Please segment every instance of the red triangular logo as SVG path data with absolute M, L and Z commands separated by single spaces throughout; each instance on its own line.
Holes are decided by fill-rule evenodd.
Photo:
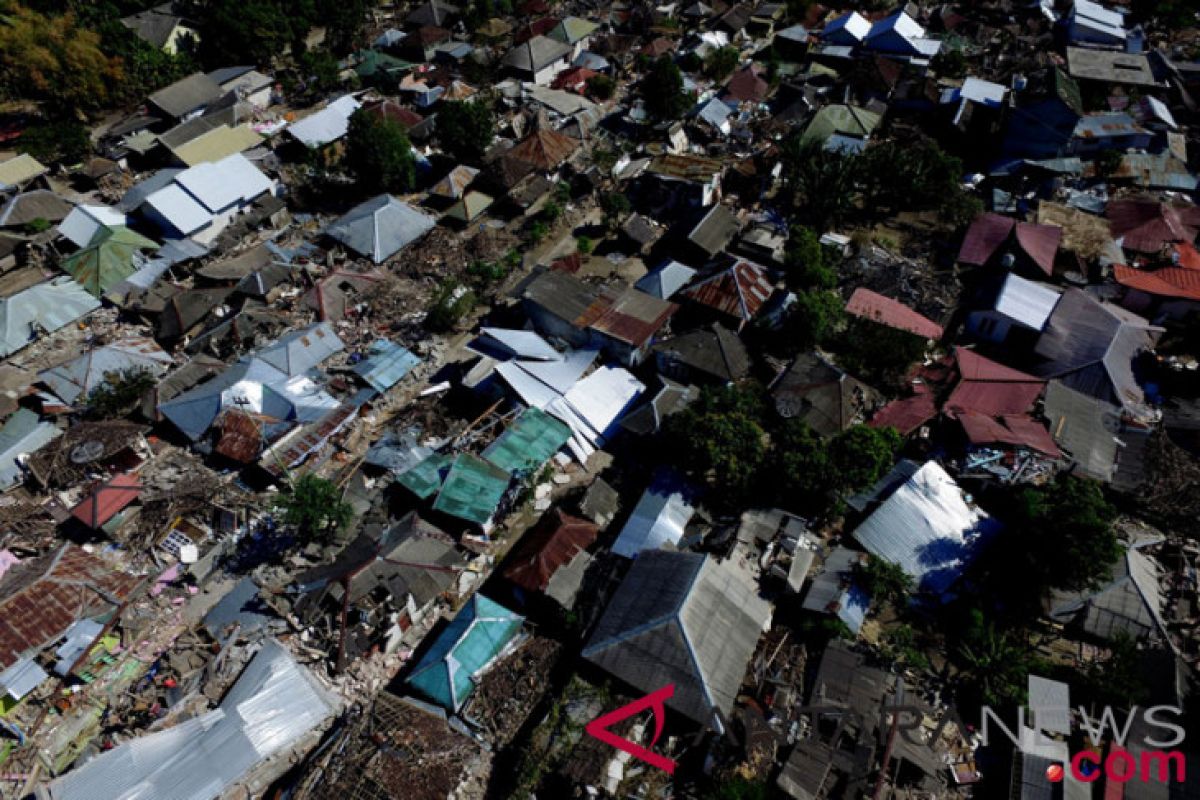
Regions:
M 604 715 L 587 724 L 585 730 L 587 734 L 611 746 L 628 753 L 641 760 L 670 774 L 674 772 L 676 762 L 617 735 L 610 731 L 609 727 L 649 708 L 653 708 L 655 720 L 655 733 L 649 746 L 654 747 L 662 734 L 665 722 L 665 700 L 674 695 L 674 685 L 670 684 L 654 692 Z

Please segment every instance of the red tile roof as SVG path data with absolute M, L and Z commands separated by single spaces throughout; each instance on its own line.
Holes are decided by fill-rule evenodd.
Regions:
M 861 287 L 854 292 L 846 306 L 846 311 L 850 314 L 929 339 L 940 339 L 944 332 L 941 326 L 901 303 L 886 297 L 868 289 Z
M 1054 225 L 1045 225 L 1020 221 L 994 213 L 985 213 L 975 219 L 968 230 L 959 252 L 958 262 L 979 267 L 985 265 L 1005 243 L 1009 241 L 1015 229 L 1016 244 L 1048 275 L 1052 274 L 1055 257 L 1062 238 L 1062 229 Z
M 72 544 L 65 544 L 55 552 L 10 568 L 0 583 L 0 668 L 7 668 L 24 654 L 41 650 L 51 644 L 79 619 L 95 617 L 113 610 L 130 596 L 141 582 L 142 578 L 113 570 L 112 565 Z
M 392 100 L 385 99 L 371 104 L 364 108 L 367 112 L 381 118 L 396 122 L 409 130 L 424 121 L 424 117 L 412 110 Z
M 686 297 L 744 322 L 751 320 L 756 316 L 774 292 L 774 286 L 771 282 L 766 268 L 748 261 L 738 261 L 731 267 L 695 284 L 683 293 Z
M 1200 300 L 1200 270 L 1182 267 L 1169 267 L 1151 271 L 1138 269 L 1118 264 L 1114 268 L 1114 278 L 1121 285 L 1159 296 L 1195 300 Z
M 503 573 L 509 581 L 530 591 L 540 592 L 545 590 L 555 572 L 575 558 L 579 552 L 587 549 L 598 538 L 599 530 L 595 524 L 566 514 L 556 509 L 542 517 L 536 526 L 524 535 L 514 550 L 510 563 Z
M 72 516 L 95 530 L 107 522 L 137 498 L 142 488 L 135 473 L 124 473 L 116 476 L 106 484 L 100 486 L 70 511 Z
M 1200 209 L 1189 205 L 1172 206 L 1149 198 L 1136 198 L 1110 202 L 1106 211 L 1113 238 L 1123 238 L 1122 245 L 1125 249 L 1148 253 L 1158 253 L 1169 244 L 1177 242 L 1193 243 L 1200 228 Z

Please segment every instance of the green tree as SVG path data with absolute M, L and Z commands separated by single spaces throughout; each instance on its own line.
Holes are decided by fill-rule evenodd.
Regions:
M 803 420 L 787 419 L 773 436 L 773 467 L 767 474 L 778 502 L 786 508 L 791 508 L 804 513 L 822 514 L 832 506 L 834 501 L 830 459 L 826 444 Z
M 736 47 L 726 46 L 711 51 L 706 58 L 704 66 L 704 74 L 715 81 L 720 81 L 727 77 L 737 68 L 740 61 L 740 54 Z
M 410 191 L 415 182 L 415 158 L 405 130 L 399 123 L 361 109 L 352 114 L 347 134 L 344 161 L 346 167 L 370 193 Z
M 837 275 L 834 269 L 828 264 L 824 248 L 820 243 L 818 235 L 810 228 L 794 225 L 790 232 L 784 256 L 785 273 L 789 286 L 799 289 L 834 289 L 837 282 Z
M 955 79 L 960 79 L 966 76 L 968 67 L 965 55 L 961 49 L 957 48 L 944 47 L 934 58 L 932 62 L 933 69 L 940 77 Z
M 353 513 L 350 504 L 344 501 L 341 492 L 333 482 L 309 473 L 294 480 L 289 488 L 279 499 L 278 505 L 283 512 L 284 523 L 295 528 L 298 536 L 305 541 L 328 541 L 340 530 L 349 524 Z
M 112 87 L 120 84 L 124 78 L 121 60 L 104 54 L 99 34 L 79 25 L 73 12 L 51 15 L 42 14 L 13 0 L 0 0 L 0 99 L 27 99 L 45 103 L 49 110 L 62 117 L 102 108 L 110 100 Z
M 901 386 L 910 367 L 925 356 L 926 342 L 922 337 L 866 319 L 856 317 L 850 319 L 845 329 L 831 345 L 838 355 L 839 362 L 847 370 L 879 388 L 897 389 Z
M 589 95 L 599 101 L 605 101 L 611 98 L 615 94 L 616 85 L 615 81 L 610 76 L 599 74 L 589 78 L 586 83 L 586 90 Z
M 231 64 L 248 63 L 261 66 L 270 65 L 275 58 L 289 50 L 297 52 L 303 49 L 303 40 L 319 15 L 317 0 L 208 0 L 200 17 L 200 54 L 205 64 L 214 68 Z M 334 4 L 326 3 L 323 9 L 327 13 Z
M 88 393 L 83 403 L 85 415 L 94 419 L 114 419 L 123 417 L 130 413 L 140 401 L 157 383 L 157 379 L 151 371 L 141 366 L 128 369 L 106 373 L 103 382 Z
M 642 93 L 647 112 L 656 120 L 674 120 L 682 116 L 691 105 L 691 98 L 684 92 L 682 73 L 669 55 L 664 54 L 653 62 L 642 82 Z
M 323 49 L 305 51 L 299 59 L 300 66 L 303 71 L 309 92 L 321 95 L 337 87 L 341 82 L 341 71 L 338 60 L 329 50 Z
M 425 327 L 432 332 L 443 333 L 453 330 L 459 323 L 475 306 L 476 296 L 468 287 L 460 285 L 457 281 L 449 280 L 441 285 L 428 306 L 424 322 Z
M 818 141 L 803 141 L 799 133 L 785 140 L 780 150 L 784 201 L 819 230 L 842 223 L 855 207 L 860 193 L 859 178 L 862 171 L 859 167 L 860 156 L 827 151 Z
M 600 197 L 599 204 L 602 211 L 605 224 L 610 230 L 616 227 L 624 216 L 631 210 L 631 204 L 627 196 L 620 192 L 608 192 Z
M 913 588 L 912 578 L 897 565 L 878 557 L 870 556 L 864 564 L 855 565 L 855 582 L 870 596 L 874 604 L 884 604 L 888 603 L 899 606 L 905 603 Z
M 586 255 L 591 253 L 594 245 L 590 237 L 584 236 L 580 236 L 576 240 L 577 249 L 579 253 Z
M 1021 557 L 1019 574 L 1027 592 L 1042 593 L 1053 589 L 1079 591 L 1094 587 L 1111 576 L 1111 567 L 1123 553 L 1115 529 L 1116 509 L 1108 503 L 1098 483 L 1063 474 L 1050 485 L 1023 488 L 1016 492 L 1008 506 L 1006 550 Z
M 1110 642 L 1110 654 L 1106 659 L 1089 663 L 1083 671 L 1083 681 L 1076 681 L 1082 694 L 1089 703 L 1118 707 L 1144 703 L 1149 693 L 1142 664 L 1142 655 L 1138 650 L 1136 640 L 1121 632 Z
M 902 437 L 894 428 L 888 427 L 875 428 L 864 425 L 854 425 L 834 437 L 829 448 L 830 462 L 838 488 L 848 491 L 855 491 L 872 485 L 886 474 L 893 466 L 896 454 L 902 443 Z
M 40 161 L 47 163 L 62 162 L 68 164 L 77 164 L 91 153 L 91 143 L 87 127 L 73 120 L 49 120 L 31 126 L 23 132 L 19 141 L 20 149 L 32 155 Z
M 865 189 L 864 203 L 867 208 L 922 210 L 940 209 L 957 201 L 964 192 L 962 184 L 964 169 L 960 160 L 943 152 L 934 141 L 925 137 L 917 137 L 907 140 L 891 140 L 868 148 L 862 155 L 861 173 L 869 179 L 862 181 Z
M 826 343 L 832 339 L 844 321 L 844 305 L 837 292 L 822 290 L 797 291 L 793 304 L 787 312 L 783 325 L 783 335 L 777 340 L 792 353 Z
M 441 147 L 461 161 L 479 162 L 490 146 L 495 133 L 495 119 L 491 108 L 481 100 L 449 101 L 443 104 L 436 117 L 437 136 Z
M 717 490 L 716 501 L 734 507 L 751 496 L 767 455 L 766 434 L 762 422 L 765 408 L 762 398 L 752 390 L 735 387 L 705 390 L 695 402 L 682 411 L 667 418 L 664 425 L 664 437 L 676 463 L 684 464 L 695 477 Z
M 995 706 L 1010 704 L 1021 705 L 1025 698 L 1026 686 L 1033 659 L 1030 654 L 1030 648 L 1013 633 L 999 631 L 993 624 L 987 623 L 969 636 L 967 641 L 960 645 L 957 654 L 964 666 L 967 676 L 967 692 L 977 695 L 984 704 Z

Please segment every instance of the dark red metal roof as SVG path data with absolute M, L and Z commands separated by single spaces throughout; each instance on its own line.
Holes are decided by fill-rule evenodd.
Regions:
M 1009 241 L 1015 229 L 1016 244 L 1048 275 L 1052 274 L 1055 257 L 1062 238 L 1062 229 L 1057 226 L 1025 222 L 993 213 L 985 213 L 975 219 L 968 230 L 961 247 L 958 259 L 961 263 L 977 266 L 985 265 L 1005 243 Z
M 695 284 L 683 293 L 686 297 L 744 322 L 754 318 L 774 292 L 774 286 L 771 282 L 766 268 L 748 261 L 738 261 L 731 267 Z
M 921 393 L 908 398 L 897 400 L 887 404 L 877 412 L 868 424 L 873 428 L 893 427 L 903 435 L 908 435 L 933 418 L 937 413 L 935 397 L 930 393 Z
M 971 443 L 977 445 L 993 445 L 998 444 L 1033 449 L 1055 458 L 1060 456 L 1061 452 L 1044 426 L 1027 415 L 1009 415 L 997 419 L 981 414 L 968 412 L 959 415 L 958 419 Z
M 1122 239 L 1122 245 L 1125 249 L 1148 253 L 1157 253 L 1171 243 L 1180 242 L 1193 243 L 1200 228 L 1200 209 L 1187 205 L 1173 206 L 1148 198 L 1135 198 L 1111 202 L 1106 210 L 1111 232 L 1114 238 Z
M 846 306 L 846 311 L 850 314 L 917 335 L 927 339 L 940 339 L 943 335 L 943 328 L 939 325 L 901 303 L 865 288 L 859 288 L 854 292 Z
M 585 550 L 594 543 L 599 533 L 598 525 L 566 514 L 555 508 L 541 518 L 538 523 L 521 538 L 503 574 L 509 581 L 530 591 L 543 592 L 557 570 L 569 563 L 581 551 Z
M 949 414 L 976 413 L 991 416 L 1010 414 L 1020 414 L 1030 411 L 1045 387 L 1045 381 L 986 358 L 973 351 L 959 347 L 955 349 L 955 357 L 961 380 L 945 403 L 944 408 Z
M 1117 264 L 1114 268 L 1114 278 L 1121 285 L 1159 296 L 1195 300 L 1200 300 L 1200 270 L 1181 267 L 1170 267 L 1148 271 Z

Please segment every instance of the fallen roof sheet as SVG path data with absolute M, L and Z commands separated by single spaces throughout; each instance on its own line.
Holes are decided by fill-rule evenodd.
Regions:
M 633 559 L 644 551 L 661 549 L 665 546 L 674 547 L 682 539 L 685 529 L 695 512 L 693 490 L 678 477 L 670 473 L 665 473 L 656 477 L 641 497 L 612 547 L 612 553 Z
M 944 331 L 941 326 L 901 303 L 860 286 L 852 295 L 845 308 L 846 312 L 858 317 L 914 334 L 923 338 L 937 340 L 943 336 Z
M 342 138 L 348 131 L 350 118 L 361 106 L 351 95 L 346 95 L 332 102 L 324 108 L 292 124 L 286 129 L 288 134 L 307 147 L 317 148 Z
M 101 306 L 100 302 L 70 277 L 59 277 L 50 281 L 38 284 L 6 298 L 0 299 L 0 358 L 6 357 L 28 345 L 40 332 L 52 332 L 60 329 Z
M 512 474 L 471 453 L 459 453 L 452 464 L 433 505 L 434 509 L 458 518 L 484 526 L 491 520 L 512 480 Z
M 383 392 L 389 389 L 401 380 L 421 361 L 419 357 L 400 345 L 385 339 L 380 339 L 372 343 L 367 351 L 366 358 L 353 366 L 354 372 L 364 381 L 376 391 Z
M 130 800 L 211 800 L 221 796 L 261 762 L 283 752 L 333 714 L 337 703 L 307 670 L 294 660 L 285 647 L 271 638 L 254 657 L 217 709 L 183 721 L 171 728 L 132 739 L 96 757 L 46 785 L 47 800 L 91 800 L 102 797 Z
M 530 407 L 524 410 L 513 422 L 482 454 L 483 458 L 498 467 L 514 475 L 529 475 L 548 461 L 550 457 L 562 447 L 571 435 L 571 431 L 565 424 L 537 408 Z

